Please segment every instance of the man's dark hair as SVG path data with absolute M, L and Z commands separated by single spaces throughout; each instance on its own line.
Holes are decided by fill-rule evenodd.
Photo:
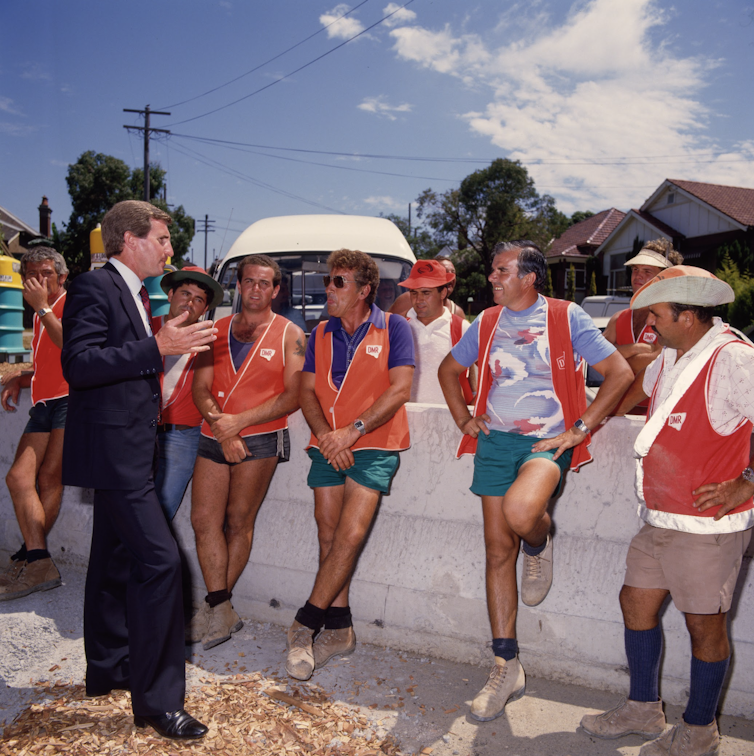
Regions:
M 709 307 L 675 303 L 668 303 L 673 313 L 673 320 L 677 321 L 679 316 L 682 312 L 687 310 L 692 312 L 700 323 L 710 323 L 714 315 L 714 307 Z
M 522 278 L 531 273 L 535 273 L 534 289 L 539 293 L 545 290 L 547 277 L 547 264 L 544 255 L 539 247 L 533 242 L 529 240 L 515 240 L 508 242 L 500 242 L 493 248 L 493 257 L 501 253 L 514 250 L 518 251 L 517 261 L 518 277 Z
M 328 258 L 327 263 L 329 270 L 340 269 L 352 271 L 356 282 L 360 286 L 370 285 L 370 291 L 364 302 L 370 307 L 374 301 L 380 281 L 379 270 L 375 262 L 369 255 L 358 250 L 341 249 L 332 252 Z
M 208 304 L 212 302 L 214 295 L 214 293 L 210 286 L 198 280 L 186 278 L 175 283 L 170 288 L 171 292 L 175 293 L 180 288 L 185 285 L 194 285 L 200 288 L 206 295 Z
M 69 271 L 65 260 L 61 254 L 51 247 L 43 246 L 35 246 L 24 253 L 20 262 L 20 273 L 23 279 L 26 274 L 26 267 L 28 263 L 39 263 L 50 259 L 54 264 L 57 275 L 67 274 Z
M 152 220 L 163 221 L 168 226 L 172 224 L 172 219 L 169 214 L 148 202 L 135 200 L 128 200 L 117 203 L 109 210 L 104 217 L 101 225 L 102 239 L 107 258 L 120 254 L 123 250 L 125 233 L 130 232 L 138 238 L 146 238 L 150 231 Z
M 282 278 L 282 274 L 278 263 L 270 257 L 266 255 L 255 254 L 246 256 L 238 265 L 237 272 L 237 280 L 240 283 L 243 276 L 245 267 L 251 265 L 267 267 L 273 270 L 273 287 L 279 286 Z

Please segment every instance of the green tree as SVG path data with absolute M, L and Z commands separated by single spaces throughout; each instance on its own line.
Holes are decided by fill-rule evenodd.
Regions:
M 586 296 L 595 296 L 597 293 L 597 288 L 596 271 L 592 271 L 587 291 Z
M 578 211 L 574 212 L 568 221 L 569 227 L 581 222 L 595 215 L 595 213 L 591 211 L 587 210 L 588 211 Z
M 492 303 L 491 288 L 486 280 L 491 271 L 494 245 L 503 240 L 531 239 L 543 249 L 568 226 L 568 220 L 555 206 L 554 199 L 547 195 L 539 196 L 526 169 L 517 161 L 497 158 L 489 167 L 476 171 L 465 178 L 458 188 L 439 193 L 427 188 L 417 199 L 417 216 L 425 221 L 436 244 L 440 247 L 448 245 L 459 250 L 459 263 L 477 271 L 481 277 L 477 282 L 483 287 L 474 292 L 476 298 L 482 298 L 488 303 Z
M 542 292 L 544 296 L 553 297 L 554 293 L 553 289 L 552 274 L 551 268 L 548 264 L 546 282 L 545 286 L 545 290 Z
M 89 235 L 113 205 L 124 200 L 143 198 L 143 169 L 131 170 L 127 164 L 118 158 L 88 150 L 80 156 L 76 163 L 70 165 L 66 179 L 72 206 L 71 216 L 64 230 L 53 228 L 53 235 L 56 246 L 66 259 L 72 276 L 88 270 L 90 265 Z M 174 250 L 173 263 L 180 267 L 187 252 L 194 234 L 194 222 L 181 205 L 170 211 L 163 200 L 153 199 L 152 203 L 171 213 L 174 222 L 170 232 Z M 150 167 L 150 184 L 152 196 L 157 197 L 164 186 L 165 172 L 159 165 L 155 164 Z
M 571 263 L 568 270 L 567 277 L 566 299 L 573 302 L 576 302 L 576 273 L 574 264 Z
M 721 307 L 720 315 L 731 325 L 740 329 L 745 329 L 754 322 L 754 282 L 747 269 L 741 270 L 736 262 L 732 258 L 728 251 L 724 250 L 722 254 L 721 266 L 715 272 L 716 276 L 730 285 L 735 295 L 735 301 Z
M 430 259 L 435 257 L 442 249 L 443 245 L 439 245 L 431 233 L 426 229 L 420 226 L 413 225 L 409 228 L 408 218 L 396 214 L 380 215 L 393 222 L 397 226 L 408 242 L 417 259 Z

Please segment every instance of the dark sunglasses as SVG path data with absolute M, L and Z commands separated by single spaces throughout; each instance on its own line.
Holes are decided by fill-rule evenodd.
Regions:
M 332 281 L 336 289 L 342 289 L 346 284 L 351 282 L 356 283 L 356 281 L 352 281 L 344 276 L 340 275 L 333 276 L 325 275 L 323 279 L 325 287 L 328 287 Z

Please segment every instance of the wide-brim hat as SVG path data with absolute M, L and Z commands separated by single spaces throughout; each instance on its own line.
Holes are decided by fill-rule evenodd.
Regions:
M 404 281 L 399 283 L 399 286 L 410 289 L 429 288 L 439 287 L 447 285 L 455 279 L 455 275 L 451 273 L 437 260 L 420 260 L 415 263 L 408 278 Z
M 635 257 L 625 262 L 626 266 L 644 265 L 656 267 L 665 269 L 674 266 L 663 254 L 650 249 L 643 248 Z
M 208 310 L 218 306 L 222 303 L 224 294 L 223 290 L 219 283 L 205 272 L 200 266 L 188 265 L 181 269 L 167 274 L 161 279 L 160 284 L 163 291 L 167 294 L 175 285 L 185 281 L 201 283 L 209 287 L 213 294 L 212 301 L 208 303 Z
M 662 271 L 638 290 L 631 299 L 630 309 L 638 309 L 664 302 L 709 307 L 734 302 L 735 295 L 731 286 L 708 271 L 693 266 L 677 265 Z

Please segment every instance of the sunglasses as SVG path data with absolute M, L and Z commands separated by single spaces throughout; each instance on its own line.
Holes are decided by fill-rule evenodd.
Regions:
M 325 287 L 329 286 L 331 282 L 332 282 L 336 289 L 341 289 L 348 283 L 357 283 L 356 281 L 352 281 L 344 276 L 340 275 L 332 276 L 326 275 L 322 277 Z

